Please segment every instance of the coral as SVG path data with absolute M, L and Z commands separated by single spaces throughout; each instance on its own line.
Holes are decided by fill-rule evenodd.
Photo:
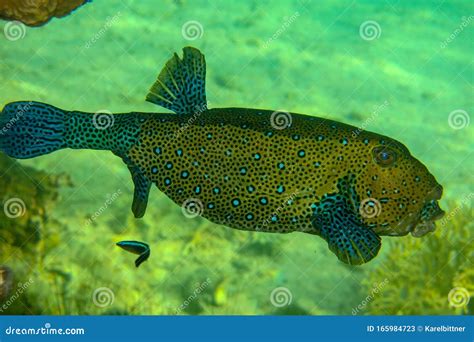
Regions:
M 44 24 L 54 17 L 62 17 L 68 14 L 78 7 L 88 2 L 84 0 L 3 0 L 0 4 L 0 18 L 8 20 L 18 20 L 29 26 L 39 26 Z
M 379 294 L 367 304 L 366 314 L 388 314 L 407 315 L 430 314 L 474 314 L 473 298 L 474 292 L 474 249 L 472 231 L 473 227 L 472 216 L 473 210 L 465 200 L 464 203 L 451 203 L 451 212 L 438 223 L 438 229 L 433 233 L 420 239 L 409 237 L 391 241 L 391 247 L 380 267 L 369 274 L 364 284 L 369 290 L 383 279 L 387 279 Z

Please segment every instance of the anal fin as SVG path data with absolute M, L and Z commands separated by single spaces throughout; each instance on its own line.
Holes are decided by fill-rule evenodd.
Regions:
M 147 96 L 146 100 L 171 110 L 178 114 L 190 114 L 205 111 L 207 107 L 205 88 L 206 65 L 204 56 L 198 49 L 186 46 L 183 50 L 183 57 L 181 60 L 176 53 L 173 56 L 166 64 L 160 73 L 156 81 L 151 88 Z

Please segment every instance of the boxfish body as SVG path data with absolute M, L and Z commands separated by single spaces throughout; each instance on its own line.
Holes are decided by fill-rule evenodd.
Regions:
M 391 138 L 328 119 L 281 111 L 240 108 L 224 108 L 208 109 L 205 91 L 205 59 L 198 49 L 187 47 L 182 59 L 175 54 L 168 62 L 147 96 L 148 101 L 172 110 L 175 114 L 154 113 L 96 114 L 62 110 L 49 105 L 36 102 L 15 102 L 4 107 L 0 122 L 4 134 L 0 136 L 0 149 L 15 158 L 31 158 L 63 148 L 109 150 L 122 159 L 130 170 L 135 188 L 132 210 L 137 218 L 145 214 L 150 186 L 154 184 L 183 209 L 186 216 L 200 215 L 215 223 L 242 230 L 278 233 L 303 232 L 321 236 L 342 262 L 361 265 L 376 256 L 380 248 L 382 235 L 405 235 L 411 232 L 416 237 L 434 230 L 434 222 L 444 214 L 437 204 L 442 194 L 442 188 L 421 162 L 414 158 L 403 144 Z

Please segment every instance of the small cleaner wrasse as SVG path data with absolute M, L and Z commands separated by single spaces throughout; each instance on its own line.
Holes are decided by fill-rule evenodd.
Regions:
M 179 206 L 192 206 L 195 212 L 215 223 L 242 230 L 277 233 L 302 232 L 321 236 L 341 261 L 350 264 L 361 264 L 373 259 L 381 248 L 381 235 L 400 236 L 409 234 L 420 236 L 434 230 L 434 221 L 444 215 L 438 204 L 443 189 L 422 163 L 413 157 L 405 146 L 394 139 L 331 120 L 298 114 L 243 108 L 207 108 L 205 89 L 206 68 L 204 55 L 197 49 L 186 46 L 182 59 L 175 54 L 167 63 L 147 96 L 148 101 L 171 110 L 175 114 L 141 113 L 110 114 L 105 129 L 95 114 L 63 110 L 39 102 L 16 102 L 6 105 L 0 117 L 0 149 L 13 158 L 31 158 L 65 148 L 108 150 L 121 158 L 130 170 L 135 188 L 132 210 L 136 217 L 142 217 L 146 209 L 150 187 L 153 183 Z

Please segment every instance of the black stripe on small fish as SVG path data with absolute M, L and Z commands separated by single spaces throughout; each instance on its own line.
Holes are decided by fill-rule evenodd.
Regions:
M 139 267 L 141 263 L 142 263 L 148 259 L 151 251 L 149 245 L 143 242 L 135 241 L 120 241 L 115 244 L 125 250 L 134 254 L 138 254 L 139 256 L 135 261 L 136 268 L 137 267 Z

